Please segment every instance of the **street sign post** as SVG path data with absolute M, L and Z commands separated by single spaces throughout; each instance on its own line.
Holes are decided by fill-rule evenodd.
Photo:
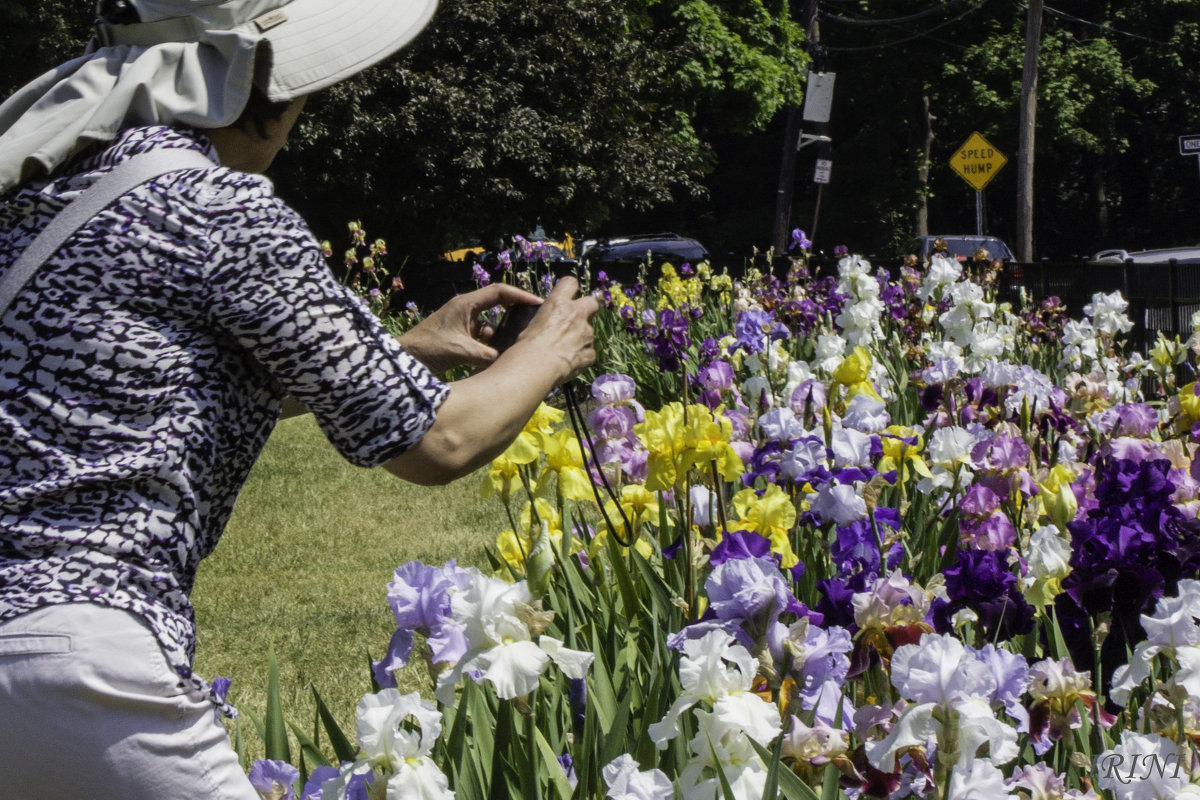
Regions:
M 1179 137 L 1178 143 L 1180 155 L 1187 156 L 1195 156 L 1200 157 L 1200 135 L 1184 135 Z M 1198 158 L 1197 164 L 1200 165 L 1200 158 Z
M 950 167 L 976 191 L 976 209 L 977 235 L 983 235 L 983 204 L 982 191 L 1007 162 L 1007 158 L 984 138 L 979 132 L 975 132 L 955 151 L 950 160 Z
M 827 159 L 817 159 L 815 165 L 813 181 L 820 184 L 826 184 L 830 183 L 832 165 L 832 161 Z

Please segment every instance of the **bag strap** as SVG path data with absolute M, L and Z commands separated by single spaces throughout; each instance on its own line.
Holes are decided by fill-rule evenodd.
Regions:
M 0 279 L 0 317 L 1 319 L 19 292 L 46 260 L 50 258 L 75 232 L 115 200 L 143 183 L 166 173 L 195 168 L 210 168 L 216 166 L 211 159 L 195 150 L 172 148 L 152 150 L 138 154 L 120 163 L 110 172 L 86 189 L 56 215 L 26 248 Z

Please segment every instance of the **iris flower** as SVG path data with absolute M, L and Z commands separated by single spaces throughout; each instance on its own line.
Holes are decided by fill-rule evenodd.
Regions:
M 731 523 L 732 529 L 756 532 L 771 542 L 771 549 L 781 557 L 781 566 L 786 569 L 794 566 L 800 561 L 792 548 L 790 540 L 791 529 L 796 525 L 797 513 L 792 500 L 777 484 L 769 484 L 761 496 L 752 489 L 745 489 L 738 492 L 732 501 L 738 520 Z
M 562 428 L 552 434 L 542 434 L 540 438 L 546 459 L 546 468 L 538 479 L 536 493 L 543 496 L 549 491 L 551 475 L 557 477 L 557 493 L 560 499 L 591 500 L 594 496 L 592 485 L 584 466 L 582 451 L 578 440 L 570 429 Z
M 539 677 L 551 660 L 564 669 L 572 668 L 586 655 L 566 648 L 557 640 L 537 641 L 552 619 L 552 614 L 540 612 L 534 605 L 530 590 L 524 581 L 513 584 L 485 576 L 477 570 L 470 570 L 467 585 L 451 593 L 451 611 L 448 623 L 460 631 L 468 650 L 459 661 L 438 677 L 437 695 L 442 704 L 452 704 L 455 686 L 464 674 L 478 675 L 477 680 L 491 683 L 500 699 L 513 699 L 528 695 L 537 687 Z
M 687 421 L 683 429 L 683 449 L 680 455 L 679 469 L 686 471 L 692 467 L 698 468 L 701 474 L 707 478 L 711 467 L 726 481 L 731 483 L 741 475 L 743 464 L 730 443 L 733 429 L 732 422 L 722 414 L 720 409 L 714 412 L 701 405 L 694 404 L 689 407 Z
M 295 800 L 296 796 L 294 785 L 300 774 L 298 769 L 286 762 L 275 760 L 257 760 L 251 767 L 247 778 L 263 800 Z
M 648 471 L 645 487 L 651 491 L 672 490 L 680 478 L 678 462 L 685 445 L 683 405 L 674 401 L 657 412 L 647 409 L 645 420 L 634 429 L 648 452 Z
M 361 757 L 342 766 L 339 775 L 321 784 L 321 797 L 330 799 L 347 797 L 353 783 L 365 783 L 371 786 L 370 796 L 388 800 L 452 800 L 454 792 L 449 789 L 448 781 L 430 756 L 441 730 L 441 714 L 435 706 L 421 699 L 417 692 L 402 695 L 395 689 L 386 689 L 379 693 L 364 696 L 357 706 L 357 734 Z
M 923 477 L 931 477 L 931 473 L 922 456 L 923 446 L 923 438 L 917 430 L 905 426 L 893 425 L 886 428 L 880 435 L 883 457 L 876 463 L 876 469 L 881 473 L 898 472 L 898 481 L 902 484 L 907 484 L 913 474 Z
M 926 634 L 918 644 L 904 645 L 896 650 L 891 661 L 892 682 L 902 697 L 910 701 L 885 739 L 866 742 L 866 755 L 872 765 L 884 771 L 893 771 L 896 757 L 911 748 L 924 748 L 930 740 L 936 739 L 940 750 L 958 755 L 966 767 L 979 756 L 977 751 L 987 746 L 991 763 L 1004 764 L 1015 759 L 1019 753 L 1016 729 L 996 717 L 990 703 L 998 683 L 992 669 L 958 640 L 948 635 Z M 957 724 L 950 723 L 957 715 Z
M 606 796 L 615 800 L 672 800 L 674 793 L 672 782 L 658 768 L 640 772 L 638 763 L 628 754 L 622 754 L 613 760 L 602 769 L 602 776 L 608 787 Z
M 719 630 L 711 630 L 701 638 L 685 640 L 679 670 L 681 692 L 662 720 L 650 726 L 649 733 L 660 749 L 666 749 L 667 742 L 680 734 L 679 717 L 701 701 L 711 708 L 711 720 L 718 724 L 711 726 L 709 732 L 715 734 L 714 741 L 726 740 L 728 734 L 751 739 L 765 746 L 781 732 L 781 722 L 774 706 L 757 695 L 753 690 L 758 664 L 755 658 L 729 634 Z

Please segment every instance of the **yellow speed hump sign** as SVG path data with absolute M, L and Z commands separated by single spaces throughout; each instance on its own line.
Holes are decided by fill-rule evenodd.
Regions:
M 973 132 L 969 138 L 956 150 L 950 160 L 950 165 L 953 170 L 978 192 L 982 191 L 1007 161 L 1006 157 L 996 149 L 979 132 Z

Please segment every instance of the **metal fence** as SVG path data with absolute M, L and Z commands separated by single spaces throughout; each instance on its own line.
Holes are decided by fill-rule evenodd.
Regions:
M 1057 296 L 1065 303 L 1071 316 L 1079 316 L 1095 293 L 1120 291 L 1129 304 L 1127 313 L 1135 328 L 1129 333 L 1131 344 L 1140 349 L 1153 345 L 1159 331 L 1169 338 L 1177 336 L 1184 341 L 1192 334 L 1192 315 L 1200 309 L 1200 264 L 1179 263 L 1174 261 L 1159 263 L 1043 262 L 1006 264 L 1003 285 L 1008 292 L 1015 293 L 1023 286 L 1029 296 L 1038 301 L 1050 296 Z
M 1131 345 L 1142 350 L 1153 344 L 1160 330 L 1169 338 L 1177 335 L 1184 341 L 1192 332 L 1192 314 L 1200 310 L 1200 265 L 1174 262 L 1156 263 L 1107 263 L 1076 261 L 1040 261 L 1030 263 L 1010 262 L 1006 264 L 1000 284 L 1004 298 L 1016 301 L 1023 286 L 1028 297 L 1037 302 L 1051 296 L 1060 297 L 1072 317 L 1078 318 L 1097 292 L 1111 293 L 1118 290 L 1129 303 L 1128 315 L 1136 327 L 1128 334 Z M 456 293 L 474 288 L 470 265 L 461 263 L 440 263 L 409 267 L 405 277 L 408 288 L 407 299 L 415 299 L 423 309 L 430 310 Z M 756 258 L 714 258 L 709 261 L 718 273 L 727 267 L 731 275 L 740 276 L 751 266 L 763 271 L 769 270 L 781 278 L 786 274 L 791 261 L 779 257 L 772 262 L 761 255 Z M 817 275 L 836 274 L 836 258 L 812 258 L 810 268 Z M 892 270 L 893 276 L 898 274 L 900 261 L 893 259 L 870 257 L 872 264 Z M 623 280 L 631 280 L 634 267 L 629 267 L 630 275 L 614 274 L 610 276 Z

